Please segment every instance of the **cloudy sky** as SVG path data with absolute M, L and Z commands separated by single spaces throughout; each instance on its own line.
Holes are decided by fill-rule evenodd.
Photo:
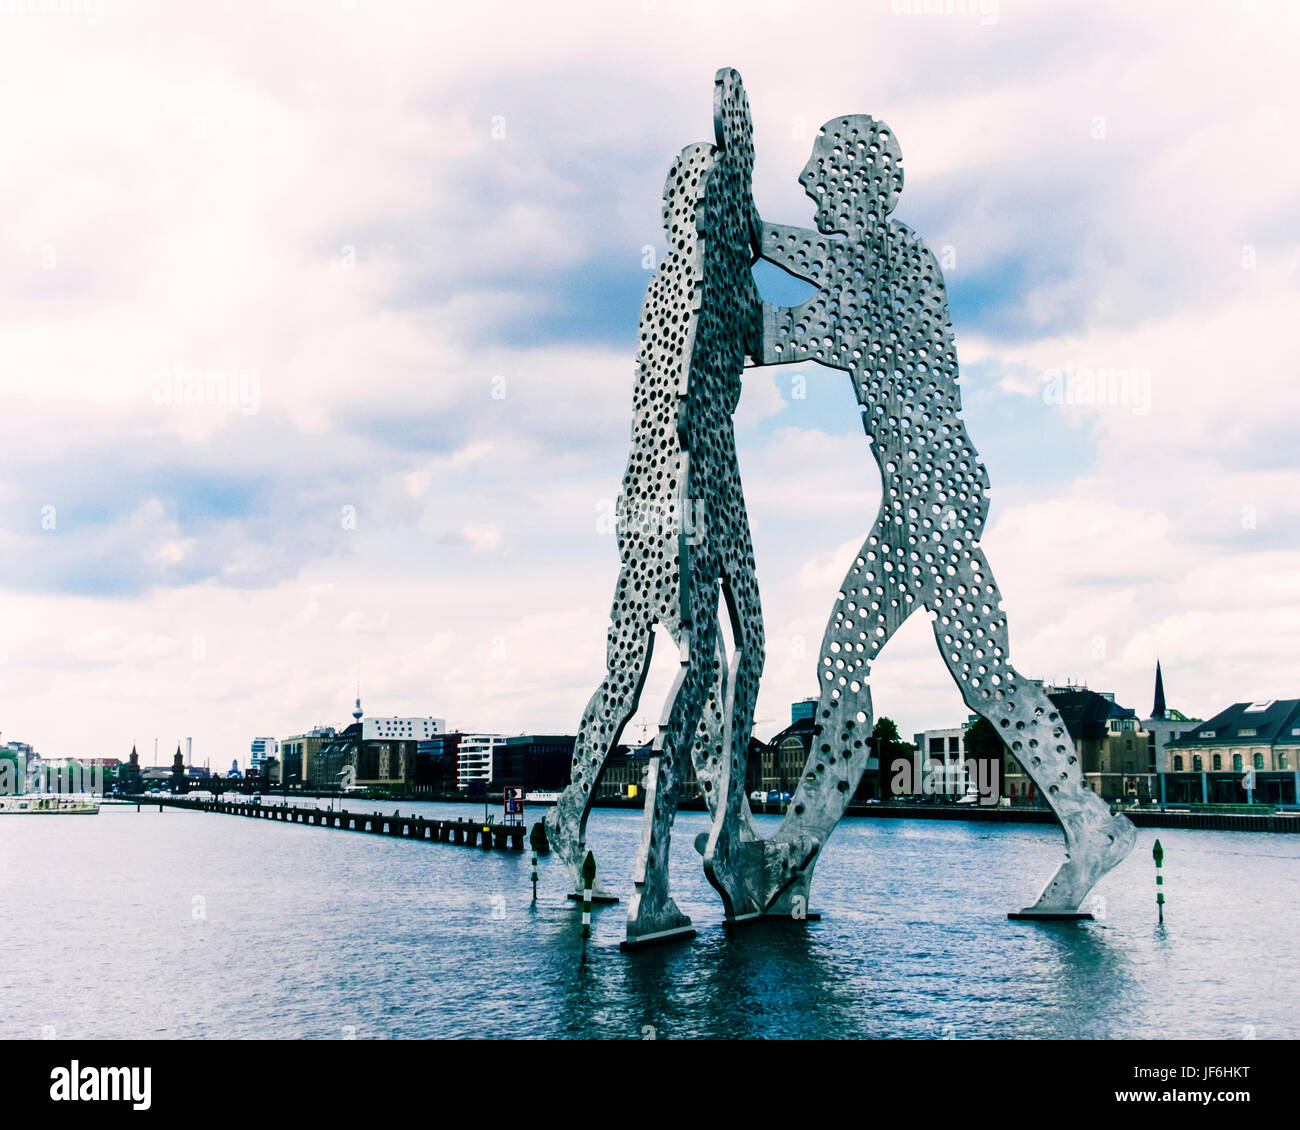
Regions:
M 1084 682 L 1146 712 L 1158 654 L 1172 705 L 1205 717 L 1238 699 L 1300 696 L 1300 477 L 1296 398 L 1300 236 L 1296 8 L 1267 0 L 1172 4 L 926 4 L 924 0 L 681 2 L 407 4 L 366 0 L 182 5 L 111 0 L 0 0 L 0 121 L 6 154 L 0 239 L 0 733 L 54 755 L 121 755 L 193 736 L 195 761 L 246 759 L 250 737 L 348 720 L 358 664 L 368 712 L 441 715 L 462 729 L 572 732 L 604 668 L 604 634 L 619 558 L 605 523 L 627 455 L 638 310 L 661 236 L 662 176 L 683 145 L 711 139 L 712 74 L 722 65 L 742 71 L 755 119 L 757 207 L 768 220 L 809 225 L 812 207 L 795 181 L 820 122 L 850 111 L 883 117 L 901 140 L 908 182 L 896 215 L 927 239 L 945 266 L 969 427 L 994 483 L 986 547 L 1010 618 L 1013 663 L 1026 675 Z M 768 652 L 757 730 L 764 737 L 788 721 L 790 701 L 816 692 L 815 653 L 840 580 L 873 519 L 881 489 L 846 375 L 812 367 L 749 370 L 736 426 L 767 626 Z M 920 614 L 891 643 L 873 672 L 874 701 L 905 733 L 966 718 Z M 1133 376 L 1104 403 L 1069 403 L 1083 375 L 1104 368 Z M 641 716 L 657 716 L 673 657 L 660 648 Z M 760 289 L 777 302 L 802 298 L 802 285 L 760 270 Z

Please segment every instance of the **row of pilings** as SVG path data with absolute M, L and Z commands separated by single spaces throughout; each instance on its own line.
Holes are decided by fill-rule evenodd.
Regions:
M 492 850 L 523 851 L 526 831 L 522 825 L 507 825 L 463 819 L 447 820 L 379 813 L 363 813 L 220 800 L 193 800 L 182 797 L 135 797 L 135 803 L 174 807 L 198 811 L 353 831 L 419 841 L 446 843 Z

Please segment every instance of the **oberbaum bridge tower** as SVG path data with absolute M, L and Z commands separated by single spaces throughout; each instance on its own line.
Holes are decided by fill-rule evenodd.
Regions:
M 668 868 L 670 835 L 686 756 L 690 757 L 712 817 L 711 830 L 696 839 L 707 877 L 722 897 L 725 921 L 806 916 L 814 866 L 866 770 L 874 721 L 868 676 L 876 655 L 913 612 L 928 614 L 939 651 L 968 707 L 993 725 L 1053 811 L 1064 832 L 1065 858 L 1036 901 L 1011 917 L 1078 918 L 1084 896 L 1132 850 L 1136 829 L 1086 786 L 1073 740 L 1044 690 L 1012 668 L 1001 596 L 980 543 L 988 508 L 988 477 L 961 419 L 957 356 L 942 274 L 925 242 L 891 216 L 903 187 L 902 151 L 888 126 L 864 114 L 834 118 L 821 128 L 798 180 L 816 206 L 813 230 L 762 222 L 752 202 L 753 128 L 740 75 L 725 68 L 714 78 L 714 144 L 690 144 L 674 161 L 665 184 L 663 214 L 668 251 L 649 284 L 641 315 L 632 444 L 619 507 L 620 570 L 611 611 L 606 676 L 583 712 L 568 785 L 544 824 L 549 839 L 580 889 L 587 819 L 604 764 L 639 705 L 657 623 L 674 639 L 682 662 L 653 745 L 624 947 L 690 934 L 692 925 L 670 896 Z M 849 374 L 883 487 L 882 504 L 836 596 L 817 661 L 819 699 L 809 760 L 781 825 L 768 840 L 758 836 L 744 791 L 747 752 L 763 658 L 763 628 L 751 541 L 735 452 L 733 421 L 746 360 L 762 366 L 813 361 Z M 763 304 L 752 281 L 752 264 L 761 257 L 818 288 L 804 304 L 782 309 Z M 718 614 L 729 617 L 735 654 L 726 656 Z

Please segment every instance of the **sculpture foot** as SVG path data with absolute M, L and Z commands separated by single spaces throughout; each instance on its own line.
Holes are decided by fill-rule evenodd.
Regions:
M 761 858 L 763 851 L 762 841 L 741 839 L 732 833 L 728 824 L 724 822 L 715 827 L 707 837 L 702 853 L 704 870 L 707 878 L 722 897 L 726 921 L 737 921 L 759 916 L 761 912 L 761 885 L 754 883 L 754 869 L 752 861 Z M 746 866 L 746 857 L 751 861 L 750 866 Z M 695 846 L 700 849 L 698 837 Z
M 580 902 L 584 890 L 581 868 L 586 855 L 586 845 L 575 837 L 566 823 L 560 817 L 560 811 L 558 806 L 547 813 L 542 826 L 551 851 L 560 857 L 567 869 L 575 889 L 567 896 Z M 598 882 L 593 890 L 593 903 L 604 903 L 619 902 L 618 897 L 603 889 Z
M 695 839 L 695 850 L 705 858 L 705 875 L 722 896 L 728 922 L 748 922 L 752 918 L 820 918 L 819 914 L 807 915 L 807 889 L 813 880 L 813 862 L 820 846 L 816 837 L 803 835 L 790 840 L 752 840 L 742 832 L 740 840 L 732 842 L 731 863 L 719 865 L 720 853 L 715 848 L 710 858 L 710 832 L 701 832 Z
M 1089 807 L 1085 818 L 1072 826 L 1067 833 L 1067 858 L 1035 902 L 1015 914 L 1015 918 L 1092 918 L 1091 914 L 1078 910 L 1084 898 L 1101 878 L 1126 858 L 1136 842 L 1136 829 L 1126 816 L 1111 814 L 1099 797 L 1094 804 Z
M 764 842 L 760 865 L 762 873 L 762 897 L 759 904 L 767 916 L 801 918 L 807 916 L 808 896 L 815 862 L 821 846 L 819 840 L 813 836 L 802 834 L 790 840 L 773 840 Z
M 695 935 L 690 918 L 681 913 L 673 899 L 666 895 L 659 898 L 649 898 L 639 889 L 634 895 L 629 906 L 626 940 L 619 945 L 621 949 L 626 950 L 678 938 L 686 938 Z

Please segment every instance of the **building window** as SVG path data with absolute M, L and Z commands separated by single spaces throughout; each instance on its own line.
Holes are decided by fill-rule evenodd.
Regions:
M 1253 757 L 1253 767 L 1257 770 L 1264 770 L 1264 758 L 1262 753 L 1256 752 Z
M 1221 755 L 1216 753 L 1213 756 L 1212 762 L 1214 771 L 1222 771 L 1222 760 Z
M 1203 772 L 1203 761 L 1202 756 L 1198 754 L 1193 756 L 1193 772 Z
M 1233 768 L 1234 772 L 1241 772 L 1243 767 L 1243 762 L 1242 755 L 1236 752 L 1233 756 Z
M 1288 770 L 1288 756 L 1284 753 L 1280 753 L 1278 756 L 1279 769 L 1284 770 Z
M 1182 772 L 1184 768 L 1184 763 L 1182 755 L 1175 755 L 1173 760 L 1174 762 L 1174 771 L 1178 772 Z
M 1248 729 L 1238 729 L 1238 736 L 1245 737 L 1252 737 L 1257 736 L 1257 730 L 1252 728 Z

